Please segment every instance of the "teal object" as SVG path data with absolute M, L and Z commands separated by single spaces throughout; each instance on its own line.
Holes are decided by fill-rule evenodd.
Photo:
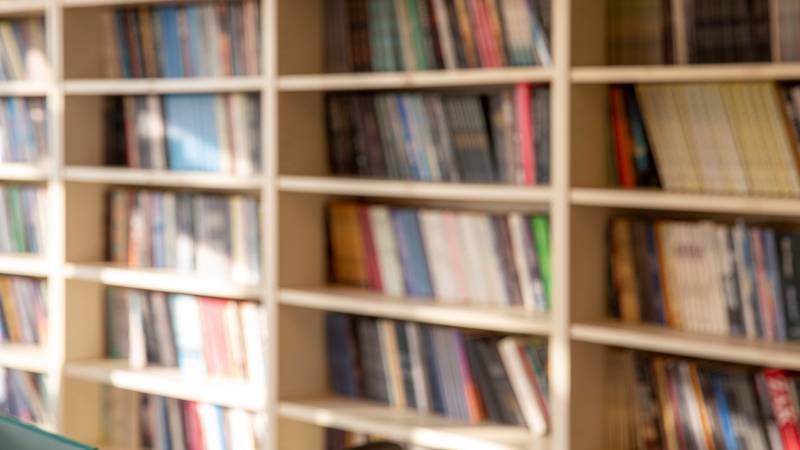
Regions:
M 0 450 L 40 450 L 44 449 L 51 450 L 98 450 L 94 447 L 91 447 L 52 433 L 47 432 L 32 425 L 23 423 L 8 417 L 0 416 Z

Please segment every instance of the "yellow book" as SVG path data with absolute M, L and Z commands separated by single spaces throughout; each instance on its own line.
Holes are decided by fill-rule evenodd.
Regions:
M 9 336 L 12 342 L 23 342 L 24 340 L 21 328 L 22 324 L 19 323 L 20 314 L 17 310 L 15 302 L 14 293 L 11 284 L 11 280 L 7 277 L 0 277 L 0 299 L 3 309 Z
M 19 48 L 18 44 L 11 22 L 7 21 L 0 21 L 0 41 L 2 41 L 2 48 L 6 51 L 7 60 L 10 64 L 14 79 L 23 79 L 27 78 L 24 61 Z
M 385 375 L 387 380 L 390 404 L 397 407 L 406 407 L 407 405 L 403 374 L 400 364 L 400 356 L 398 348 L 396 331 L 395 326 L 396 322 L 391 320 L 378 320 L 379 332 L 379 339 L 384 366 Z
M 721 164 L 720 172 L 726 192 L 737 194 L 746 194 L 748 190 L 747 179 L 740 155 L 739 148 L 730 116 L 727 111 L 721 93 L 720 84 L 706 84 L 700 92 L 707 113 L 710 118 L 709 130 L 714 144 L 718 152 L 718 160 Z
M 359 205 L 355 203 L 342 203 L 331 204 L 329 211 L 330 243 L 332 252 L 333 274 L 335 281 L 343 283 L 365 286 L 369 284 L 366 255 L 359 219 Z

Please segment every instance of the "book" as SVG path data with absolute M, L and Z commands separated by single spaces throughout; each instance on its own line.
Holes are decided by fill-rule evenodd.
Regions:
M 46 283 L 42 280 L 28 277 L 5 276 L 0 279 L 0 342 L 6 342 L 24 344 L 43 345 L 47 343 L 48 315 Z
M 48 81 L 51 76 L 51 70 L 45 44 L 45 25 L 43 17 L 34 17 L 30 18 L 22 18 L 8 19 L 0 21 L 0 80 L 10 80 Z
M 42 426 L 48 426 L 52 424 L 54 412 L 48 403 L 45 382 L 42 375 L 0 367 L 0 414 L 14 418 L 24 422 Z

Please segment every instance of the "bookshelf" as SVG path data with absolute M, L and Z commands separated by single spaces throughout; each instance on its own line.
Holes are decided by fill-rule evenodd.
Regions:
M 117 79 L 104 77 L 99 68 L 103 57 L 95 25 L 99 11 L 113 6 L 174 2 L 169 0 L 0 0 L 0 16 L 41 15 L 46 18 L 47 48 L 53 70 L 52 80 L 0 82 L 1 96 L 47 96 L 49 121 L 49 159 L 47 165 L 0 164 L 0 181 L 39 183 L 47 188 L 48 250 L 40 257 L 0 255 L 0 273 L 46 278 L 48 285 L 50 339 L 47 346 L 0 345 L 0 366 L 47 374 L 48 390 L 56 410 L 55 429 L 77 439 L 100 444 L 100 385 L 233 406 L 264 414 L 265 450 L 323 448 L 323 426 L 375 434 L 422 446 L 454 450 L 593 449 L 602 435 L 601 405 L 604 350 L 609 346 L 646 350 L 732 362 L 800 369 L 800 348 L 795 344 L 770 344 L 609 322 L 605 313 L 605 224 L 610 215 L 631 210 L 675 217 L 740 216 L 774 218 L 789 222 L 800 220 L 800 199 L 748 197 L 614 189 L 605 185 L 606 90 L 607 84 L 800 79 L 800 64 L 716 64 L 685 66 L 606 66 L 603 0 L 553 0 L 552 67 L 427 71 L 400 73 L 324 74 L 321 68 L 323 0 L 262 0 L 262 75 L 251 77 L 164 79 Z M 416 205 L 442 205 L 500 211 L 549 212 L 552 231 L 553 307 L 548 317 L 510 309 L 431 303 L 327 285 L 324 209 L 328 200 L 353 197 L 377 199 Z M 547 83 L 551 88 L 551 185 L 546 187 L 432 183 L 334 177 L 327 170 L 323 98 L 330 91 L 367 90 L 491 88 L 520 82 Z M 326 310 L 549 338 L 551 361 L 552 430 L 548 439 L 531 438 L 522 427 L 480 426 L 330 396 L 326 377 L 323 316 Z M 243 285 L 221 278 L 195 276 L 162 270 L 125 268 L 102 262 L 105 242 L 103 196 L 111 185 L 257 193 L 262 206 L 262 276 L 259 284 Z M 103 358 L 102 287 L 107 285 L 254 301 L 262 305 L 269 378 L 253 384 L 214 378 L 190 378 L 173 370 L 132 368 Z M 249 92 L 261 94 L 262 172 L 251 177 L 102 167 L 101 98 L 108 95 Z

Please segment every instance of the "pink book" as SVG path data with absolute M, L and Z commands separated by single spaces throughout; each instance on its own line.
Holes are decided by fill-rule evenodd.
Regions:
M 536 185 L 534 133 L 531 117 L 531 87 L 527 84 L 519 84 L 515 86 L 515 118 L 519 141 L 520 159 L 522 163 L 524 176 L 524 184 L 529 185 Z

